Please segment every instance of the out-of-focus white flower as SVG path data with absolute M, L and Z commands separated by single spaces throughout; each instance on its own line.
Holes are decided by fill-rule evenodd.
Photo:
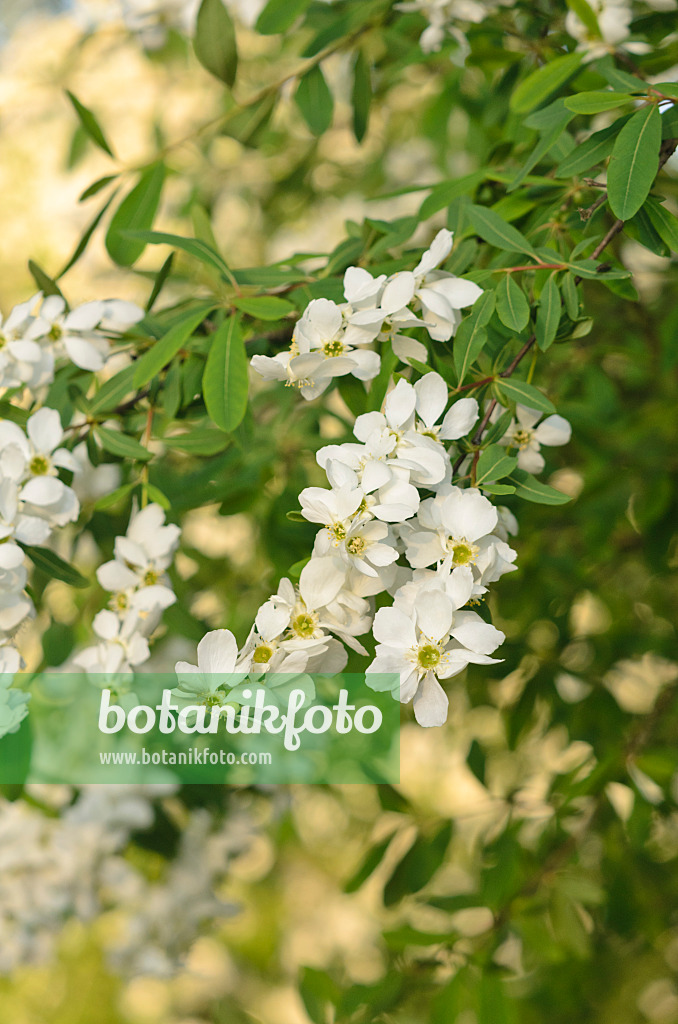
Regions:
M 596 20 L 599 32 L 595 32 L 578 17 L 574 10 L 569 10 L 565 19 L 565 26 L 568 33 L 578 41 L 578 49 L 586 51 L 591 59 L 602 56 L 624 44 L 623 48 L 633 53 L 646 53 L 649 48 L 647 44 L 640 42 L 627 41 L 633 16 L 630 0 L 589 0 L 589 5 Z
M 157 503 L 151 503 L 131 517 L 126 536 L 115 539 L 115 558 L 99 567 L 96 578 L 105 589 L 113 593 L 111 605 L 118 613 L 124 616 L 129 608 L 141 614 L 169 607 L 176 600 L 165 571 L 169 566 L 179 543 L 180 528 L 173 524 L 165 524 L 165 513 Z
M 517 404 L 516 411 L 516 419 L 512 420 L 499 444 L 518 449 L 518 467 L 530 473 L 538 473 L 542 471 L 546 463 L 540 452 L 541 445 L 558 446 L 567 444 L 571 437 L 571 424 L 561 416 L 554 414 L 539 422 L 543 416 L 542 412 Z M 497 419 L 503 411 L 498 405 L 492 418 Z

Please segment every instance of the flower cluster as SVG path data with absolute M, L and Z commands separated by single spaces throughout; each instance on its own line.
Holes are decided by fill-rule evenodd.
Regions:
M 153 503 L 132 515 L 126 535 L 115 539 L 114 558 L 97 569 L 97 578 L 102 587 L 111 594 L 108 608 L 98 612 L 93 622 L 93 629 L 99 639 L 98 643 L 79 652 L 73 660 L 74 666 L 98 677 L 100 685 L 107 685 L 113 675 L 128 673 L 150 657 L 148 638 L 156 628 L 165 609 L 174 603 L 176 599 L 166 572 L 171 564 L 179 542 L 180 530 L 178 526 L 165 523 L 165 513 L 158 504 Z
M 200 5 L 199 0 L 76 0 L 73 12 L 76 18 L 90 30 L 103 23 L 122 22 L 128 31 L 138 37 L 143 46 L 149 50 L 159 49 L 165 45 L 170 29 L 177 29 L 187 32 L 192 29 Z
M 143 311 L 135 304 L 121 300 L 105 300 L 88 302 L 68 311 L 64 298 L 57 296 L 43 297 L 41 292 L 25 302 L 17 305 L 0 325 L 0 389 L 27 388 L 33 391 L 53 381 L 55 362 L 59 359 L 66 359 L 83 370 L 96 371 L 102 369 L 109 353 L 109 337 L 119 334 L 144 317 Z
M 396 356 L 405 362 L 411 359 L 426 363 L 427 351 L 424 345 L 403 333 L 411 328 L 425 328 L 433 341 L 448 341 L 454 335 L 461 320 L 461 310 L 472 305 L 483 292 L 477 284 L 438 269 L 451 252 L 453 234 L 442 228 L 413 271 L 403 271 L 374 278 L 366 269 L 349 267 L 344 278 L 345 303 L 339 304 L 324 298 L 312 300 L 296 325 L 290 349 L 273 357 L 254 355 L 251 366 L 266 380 L 284 381 L 287 386 L 299 387 L 303 397 L 310 400 L 321 394 L 335 378 L 349 374 L 363 381 L 372 380 L 380 371 L 380 357 L 373 344 L 389 341 Z
M 372 629 L 378 644 L 375 658 L 367 671 L 370 684 L 376 689 L 395 679 L 392 693 L 402 701 L 414 700 L 415 717 L 424 726 L 441 725 L 447 716 L 447 698 L 439 681 L 460 673 L 469 663 L 488 664 L 504 636 L 470 607 L 485 595 L 489 585 L 514 568 L 516 554 L 507 543 L 508 532 L 516 528 L 511 516 L 501 514 L 477 488 L 452 485 L 451 453 L 445 443 L 465 437 L 479 418 L 475 398 L 456 399 L 448 409 L 448 388 L 441 376 L 431 371 L 413 385 L 402 378 L 386 397 L 383 412 L 366 413 L 355 420 L 355 442 L 326 446 L 316 456 L 327 475 L 330 488 L 306 487 L 300 494 L 302 516 L 319 527 L 311 558 L 303 568 L 297 587 L 284 578 L 277 592 L 260 609 L 246 643 L 240 652 L 233 634 L 223 629 L 208 634 L 199 645 L 197 666 L 177 663 L 180 684 L 174 695 L 194 703 L 224 704 L 237 698 L 237 691 L 223 689 L 219 675 L 259 677 L 267 673 L 340 672 L 347 663 L 346 647 L 364 655 L 368 654 L 359 638 Z M 386 592 L 394 602 L 374 613 L 372 598 Z
M 21 624 L 33 613 L 33 605 L 26 591 L 27 575 L 23 545 L 44 545 L 54 530 L 76 520 L 79 513 L 79 502 L 73 489 L 60 478 L 63 471 L 74 473 L 78 467 L 70 452 L 61 446 L 64 435 L 59 416 L 55 410 L 43 407 L 28 418 L 25 429 L 11 420 L 0 420 L 0 676 L 3 680 L 0 702 L 0 735 L 16 730 L 26 713 L 27 695 L 11 687 L 12 676 L 19 670 L 21 658 L 12 641 Z

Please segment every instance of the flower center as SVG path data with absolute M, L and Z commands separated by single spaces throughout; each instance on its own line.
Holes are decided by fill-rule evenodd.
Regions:
M 207 693 L 209 694 L 204 694 L 201 703 L 205 706 L 209 707 L 220 706 L 223 702 L 223 695 L 219 693 Z
M 127 594 L 124 592 L 119 592 L 114 595 L 112 602 L 114 609 L 120 612 L 123 612 L 127 610 L 129 605 L 129 600 Z
M 0 331 L 0 349 L 2 349 L 7 344 L 7 340 L 6 336 L 2 333 Z
M 331 358 L 341 356 L 345 350 L 345 346 L 341 340 L 337 339 L 333 339 L 324 343 L 322 347 L 323 352 L 326 356 Z
M 48 336 L 51 340 L 55 342 L 60 340 L 63 335 L 63 330 L 61 326 L 57 324 L 53 324 L 48 334 Z
M 353 555 L 361 555 L 364 551 L 366 547 L 366 542 L 361 536 L 351 537 L 347 543 L 346 546 L 348 552 Z
M 441 654 L 438 648 L 430 644 L 419 648 L 418 655 L 418 664 L 424 669 L 429 670 L 434 668 L 441 662 Z
M 532 439 L 532 431 L 525 429 L 519 429 L 515 431 L 513 436 L 514 444 L 521 449 L 523 449 L 529 445 Z
M 50 464 L 47 458 L 41 455 L 35 455 L 30 462 L 29 467 L 31 474 L 37 476 L 48 475 L 50 468 Z
M 262 644 L 255 649 L 252 659 L 255 664 L 267 664 L 271 659 L 274 652 L 272 648 L 264 644 Z
M 455 565 L 466 565 L 474 561 L 475 557 L 478 553 L 479 547 L 464 539 L 460 539 L 450 538 L 448 542 L 448 550 L 451 552 L 453 561 Z
M 334 537 L 335 545 L 346 538 L 346 529 L 342 523 L 335 523 L 327 527 L 329 534 Z
M 291 626 L 292 630 L 299 636 L 303 638 L 312 638 L 315 631 L 317 620 L 316 616 L 308 613 L 301 613 L 293 619 Z
M 152 586 L 157 584 L 160 577 L 158 572 L 154 569 L 151 568 L 146 570 L 143 577 L 143 586 Z

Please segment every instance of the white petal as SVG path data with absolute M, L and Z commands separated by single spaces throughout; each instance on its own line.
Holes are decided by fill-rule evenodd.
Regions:
M 417 625 L 426 638 L 437 642 L 448 634 L 452 622 L 453 610 L 449 599 L 443 592 L 430 590 L 432 591 L 422 591 L 415 600 L 415 607 L 417 618 Z
M 490 624 L 485 622 L 475 612 L 458 612 L 455 619 L 451 634 L 456 640 L 471 651 L 480 654 L 488 655 L 493 653 L 496 649 L 505 639 L 505 635 Z
M 121 562 L 116 560 L 112 560 L 98 567 L 96 572 L 97 580 L 104 589 L 110 592 L 116 592 L 136 587 L 138 580 L 137 576 Z
M 47 506 L 55 504 L 61 500 L 65 490 L 65 485 L 55 477 L 43 476 L 34 477 L 27 482 L 20 493 L 20 499 L 29 503 L 40 506 Z
M 416 720 L 422 727 L 435 727 L 444 725 L 447 718 L 449 702 L 444 690 L 433 673 L 428 671 L 422 681 L 414 698 L 413 707 Z
M 65 330 L 86 331 L 91 330 L 99 324 L 105 312 L 105 307 L 103 302 L 97 301 L 92 301 L 81 305 L 67 315 L 64 322 L 64 326 Z
M 516 408 L 516 413 L 517 419 L 521 426 L 529 429 L 534 427 L 543 414 L 541 411 L 535 410 L 524 405 L 518 404 Z
M 385 415 L 390 428 L 397 429 L 405 427 L 414 411 L 416 399 L 416 392 L 413 386 L 401 378 L 394 389 L 387 395 L 385 403 Z
M 416 280 L 414 274 L 409 271 L 401 271 L 390 278 L 384 289 L 381 302 L 381 310 L 387 314 L 397 313 L 409 304 L 414 297 L 416 286 Z
M 451 536 L 459 540 L 464 539 L 472 542 L 483 536 L 490 534 L 496 525 L 498 518 L 496 509 L 487 498 L 474 489 L 461 490 L 456 488 L 444 501 L 441 512 L 441 516 L 444 526 Z
M 408 649 L 416 646 L 416 634 L 414 624 L 408 616 L 398 608 L 392 607 L 383 607 L 376 612 L 373 625 L 373 634 L 378 643 L 394 649 Z
M 69 357 L 74 364 L 80 368 L 96 372 L 102 368 L 104 364 L 104 360 L 101 354 L 95 346 L 90 342 L 73 335 L 64 337 L 64 346 Z
M 442 295 L 454 310 L 459 310 L 473 305 L 484 291 L 475 283 L 450 275 L 433 282 L 427 282 L 427 288 L 432 289 Z
M 313 610 L 323 607 L 335 599 L 345 581 L 345 573 L 338 560 L 330 556 L 325 557 L 313 557 L 301 571 L 299 583 L 300 594 L 309 609 Z
M 426 374 L 414 385 L 416 393 L 416 411 L 428 429 L 437 423 L 447 404 L 448 396 L 448 386 L 438 373 L 431 372 Z
M 342 316 L 339 307 L 331 300 L 320 298 L 311 301 L 303 315 L 303 320 L 311 325 L 321 343 L 333 339 L 340 330 L 342 323 Z
M 536 450 L 528 448 L 519 452 L 517 462 L 519 468 L 533 474 L 539 473 L 544 469 L 545 461 L 542 455 Z
M 429 249 L 424 253 L 420 262 L 415 269 L 414 273 L 418 277 L 422 277 L 429 273 L 442 263 L 447 257 L 451 251 L 453 240 L 453 235 L 451 231 L 443 228 L 436 235 Z
M 358 350 L 354 350 L 348 355 L 355 365 L 351 372 L 353 376 L 360 380 L 365 381 L 371 380 L 378 375 L 380 368 L 381 362 L 379 354 L 373 351 Z
M 572 430 L 570 423 L 565 419 L 558 415 L 551 415 L 540 423 L 535 432 L 535 439 L 541 444 L 549 446 L 558 446 L 566 444 L 570 441 Z
M 409 361 L 413 359 L 422 363 L 426 363 L 428 359 L 428 351 L 422 343 L 412 338 L 402 335 L 395 335 L 391 340 L 391 346 L 394 353 L 401 361 L 409 365 Z
M 233 673 L 238 654 L 236 640 L 231 631 L 224 629 L 210 631 L 200 642 L 197 649 L 198 664 L 201 671 L 207 674 L 212 673 Z
M 440 439 L 455 440 L 467 435 L 478 419 L 479 407 L 475 398 L 463 398 L 455 401 L 444 418 L 439 435 Z
M 273 601 L 269 600 L 260 607 L 257 613 L 255 621 L 257 630 L 261 637 L 266 641 L 270 641 L 276 638 L 282 633 L 289 623 L 290 615 L 289 608 L 281 605 L 276 605 Z
M 28 419 L 26 427 L 28 436 L 37 452 L 50 454 L 62 441 L 63 432 L 59 415 L 56 410 L 44 407 Z

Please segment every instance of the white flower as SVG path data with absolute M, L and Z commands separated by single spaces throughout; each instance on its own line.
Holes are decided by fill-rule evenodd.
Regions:
M 0 319 L 0 388 L 11 388 L 25 385 L 33 389 L 51 381 L 53 377 L 54 360 L 52 353 L 43 349 L 40 345 L 26 337 L 26 332 L 33 319 L 32 312 L 42 296 L 38 293 L 25 302 L 14 307 L 4 322 Z
M 104 303 L 95 301 L 84 304 L 67 313 L 64 299 L 59 296 L 48 296 L 43 302 L 39 315 L 28 328 L 26 335 L 31 340 L 43 340 L 54 345 L 57 354 L 64 354 L 78 367 L 92 371 L 99 371 L 103 366 L 109 350 L 108 341 L 95 331 L 105 313 Z
M 19 657 L 18 652 L 10 648 L 0 648 L 0 740 L 8 734 L 17 732 L 22 722 L 28 713 L 28 704 L 31 698 L 31 694 L 15 688 L 11 685 L 14 671 L 18 670 Z M 17 669 L 12 670 L 9 666 L 17 664 Z M 7 652 L 13 651 L 11 655 Z
M 423 726 L 443 725 L 447 716 L 448 698 L 439 681 L 456 675 L 470 663 L 490 664 L 495 662 L 489 656 L 504 639 L 504 634 L 483 621 L 476 613 L 458 611 L 470 598 L 473 588 L 473 577 L 469 567 L 459 567 L 449 577 L 446 585 L 441 578 L 421 585 L 409 584 L 409 594 L 398 592 L 393 607 L 380 609 L 375 616 L 373 631 L 378 642 L 375 659 L 367 669 L 368 683 L 373 689 L 390 689 L 403 703 L 412 700 L 416 719 Z
M 207 633 L 199 643 L 197 649 L 197 666 L 180 660 L 174 667 L 180 684 L 172 691 L 173 696 L 189 704 L 198 704 L 210 707 L 223 705 L 226 701 L 226 693 L 221 689 L 223 685 L 233 686 L 243 674 L 236 674 L 236 664 L 238 657 L 237 642 L 232 632 L 224 628 Z
M 539 423 L 543 413 L 521 405 L 516 406 L 516 419 L 511 421 L 504 436 L 499 443 L 518 449 L 517 463 L 519 468 L 531 473 L 540 473 L 546 462 L 540 452 L 540 446 L 559 446 L 567 444 L 571 437 L 571 424 L 559 415 L 551 415 Z M 498 406 L 494 418 L 501 414 L 502 410 Z
M 630 24 L 633 16 L 630 3 L 626 0 L 589 0 L 589 4 L 596 19 L 600 34 L 594 34 L 572 9 L 566 13 L 565 26 L 568 33 L 579 42 L 577 49 L 588 51 L 591 57 L 600 57 L 613 50 L 628 37 Z M 625 48 L 635 52 L 643 52 L 648 48 L 642 44 L 630 43 Z
M 121 615 L 125 615 L 130 608 L 139 613 L 146 613 L 171 606 L 176 599 L 165 572 L 171 562 L 179 542 L 180 528 L 172 524 L 165 525 L 165 513 L 158 504 L 151 503 L 131 517 L 126 536 L 115 538 L 115 558 L 99 567 L 96 577 L 103 588 L 115 594 L 110 605 Z
M 356 519 L 352 522 L 342 538 L 325 530 L 317 535 L 313 554 L 323 557 L 334 550 L 348 568 L 352 567 L 370 577 L 379 578 L 383 568 L 397 561 L 398 553 L 393 535 L 386 523 L 375 520 Z
M 147 660 L 150 655 L 148 640 L 141 633 L 141 623 L 137 614 L 131 611 L 122 620 L 110 610 L 102 610 L 93 619 L 93 631 L 102 640 L 99 644 L 85 649 L 73 658 L 73 664 L 90 674 L 110 676 L 120 673 L 130 673 L 133 668 Z

